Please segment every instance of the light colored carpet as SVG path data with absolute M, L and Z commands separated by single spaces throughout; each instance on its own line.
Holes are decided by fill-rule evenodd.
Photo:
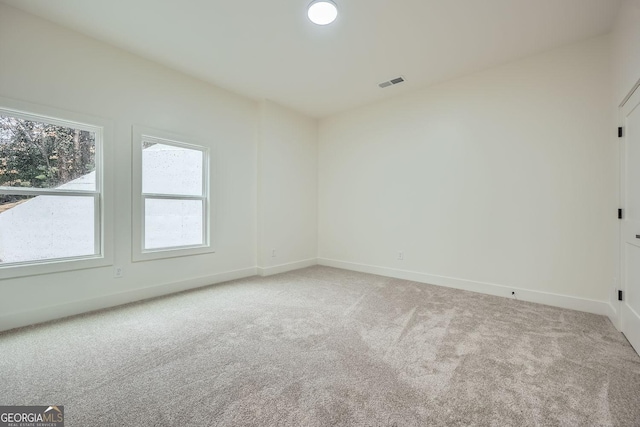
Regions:
M 244 279 L 181 294 L 0 334 L 0 404 L 64 405 L 68 426 L 440 426 L 448 425 L 511 426 L 640 426 L 640 358 L 605 317 L 411 282 L 323 267 L 313 267 L 271 277 Z

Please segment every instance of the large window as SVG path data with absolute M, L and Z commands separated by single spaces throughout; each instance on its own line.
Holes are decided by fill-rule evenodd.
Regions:
M 95 258 L 103 255 L 102 228 L 102 161 L 101 152 L 103 128 L 71 121 L 0 108 L 0 268 L 4 267 L 64 260 Z
M 209 197 L 208 192 L 209 170 L 208 148 L 184 142 L 182 138 L 167 139 L 165 134 L 157 131 L 144 132 L 140 130 L 136 132 L 134 127 L 134 150 L 137 154 L 135 159 L 137 172 L 134 187 L 139 186 L 140 199 L 135 214 L 134 222 L 139 221 L 140 240 L 133 245 L 138 244 L 139 248 L 134 248 L 134 258 L 139 260 L 166 256 L 191 254 L 206 251 L 210 248 L 209 235 Z

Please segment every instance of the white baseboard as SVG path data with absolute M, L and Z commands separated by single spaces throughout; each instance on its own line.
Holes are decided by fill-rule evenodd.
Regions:
M 610 311 L 613 307 L 607 302 L 525 289 L 463 279 L 434 275 L 411 271 L 382 267 L 323 258 L 318 258 L 318 265 L 333 267 L 413 281 L 497 296 L 512 298 L 511 292 L 515 291 L 518 300 L 531 302 L 563 308 L 609 316 Z
M 124 292 L 61 304 L 42 308 L 4 315 L 0 315 L 0 331 L 3 331 L 44 322 L 111 307 L 183 291 L 256 275 L 257 267 L 252 267 L 244 269 L 214 274 L 176 282 L 136 289 Z
M 283 264 L 278 265 L 269 267 L 257 267 L 258 275 L 263 276 L 268 276 L 272 275 L 286 272 L 307 267 L 315 265 L 318 263 L 317 258 L 313 258 L 305 260 Z
M 610 302 L 609 301 L 608 306 L 607 316 L 615 327 L 616 329 L 620 330 L 620 324 L 618 311 L 616 307 Z

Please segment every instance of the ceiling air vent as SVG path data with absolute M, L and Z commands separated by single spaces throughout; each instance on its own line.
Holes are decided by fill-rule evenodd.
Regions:
M 393 85 L 401 83 L 405 81 L 403 77 L 396 77 L 398 78 L 391 79 L 391 80 L 380 83 L 377 85 L 381 88 L 385 88 L 390 86 Z

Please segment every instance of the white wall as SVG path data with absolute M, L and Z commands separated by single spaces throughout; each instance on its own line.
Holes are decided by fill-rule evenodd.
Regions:
M 115 210 L 115 222 L 107 231 L 115 236 L 115 264 L 124 267 L 124 278 L 113 279 L 113 267 L 108 267 L 22 278 L 0 280 L 0 330 L 190 287 L 199 286 L 227 278 L 256 273 L 256 135 L 258 123 L 258 102 L 235 95 L 4 5 L 0 4 L 0 96 L 104 118 L 113 123 L 112 138 L 105 141 L 106 151 L 113 153 L 110 176 L 115 192 L 111 208 Z M 217 253 L 136 263 L 131 263 L 131 134 L 133 123 L 189 136 L 196 141 L 214 146 L 212 193 L 216 208 L 213 224 Z
M 317 255 L 317 121 L 306 117 L 269 101 L 263 101 L 260 107 L 261 122 L 258 140 L 259 147 L 258 168 L 258 204 L 259 208 L 258 227 L 258 265 L 260 274 L 272 274 L 295 266 L 302 267 L 315 264 Z
M 611 138 L 610 38 L 600 37 L 502 66 L 408 95 L 347 112 L 321 121 L 319 129 L 319 259 L 321 263 L 509 296 L 512 288 L 518 288 L 517 296 L 530 300 L 604 313 L 616 265 L 617 149 Z M 396 260 L 398 251 L 404 251 L 404 261 Z
M 615 106 L 617 107 L 629 92 L 640 79 L 640 0 L 624 0 L 620 10 L 612 32 L 613 56 L 613 71 Z

